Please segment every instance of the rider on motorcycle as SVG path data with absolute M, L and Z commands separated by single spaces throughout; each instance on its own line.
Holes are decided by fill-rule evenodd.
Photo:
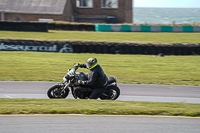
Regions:
M 78 80 L 78 83 L 85 86 L 89 86 L 94 89 L 93 90 L 89 98 L 92 99 L 98 99 L 100 94 L 104 91 L 103 90 L 107 88 L 108 84 L 108 79 L 102 68 L 98 63 L 96 58 L 89 58 L 86 63 L 87 64 L 80 64 L 78 63 L 74 66 L 77 67 L 86 68 L 90 70 L 87 74 L 88 80 L 84 81 L 80 80 Z

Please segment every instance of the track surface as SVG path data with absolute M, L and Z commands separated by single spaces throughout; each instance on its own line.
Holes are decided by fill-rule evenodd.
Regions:
M 192 103 L 196 103 L 200 104 L 200 86 L 181 86 L 175 85 L 177 86 L 171 85 L 148 85 L 128 84 L 118 84 L 121 90 L 121 94 L 118 100 L 127 101 L 142 101 L 163 102 L 177 102 Z M 57 83 L 55 82 L 41 82 L 35 81 L 37 82 L 23 81 L 0 81 L 0 98 L 48 98 L 46 94 L 47 90 L 53 85 Z M 66 98 L 68 98 L 72 99 L 73 98 L 71 94 Z
M 33 115 L 34 116 L 0 116 L 0 128 L 2 133 L 200 133 L 200 118 L 191 118 L 169 117 L 154 117 L 132 116 L 96 116 L 74 115 L 41 115 L 37 116 Z
M 105 132 L 116 133 L 134 133 L 176 133 L 200 133 L 200 118 L 173 117 L 155 117 L 133 116 L 97 116 L 75 115 L 22 115 L 14 116 L 0 116 L 0 128 L 2 133 L 55 133 L 65 132 L 76 133 L 101 133 Z M 200 103 L 200 87 L 188 86 L 177 86 L 155 85 L 142 85 L 122 84 L 118 84 L 121 90 L 121 94 L 118 100 L 131 101 L 145 101 L 168 102 L 179 102 Z M 57 83 L 53 82 L 24 82 L 20 81 L 16 82 L 12 81 L 0 81 L 0 98 L 48 98 L 46 94 L 48 88 Z

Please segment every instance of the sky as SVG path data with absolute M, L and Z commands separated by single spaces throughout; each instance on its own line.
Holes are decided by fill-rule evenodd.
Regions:
M 164 7 L 177 8 L 175 7 L 182 8 L 200 8 L 200 0 L 134 0 L 134 7 Z

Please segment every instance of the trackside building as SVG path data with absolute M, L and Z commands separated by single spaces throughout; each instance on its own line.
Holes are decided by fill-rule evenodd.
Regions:
M 80 22 L 103 23 L 107 22 L 114 23 L 132 23 L 133 19 L 133 0 L 0 0 L 0 20 L 3 21 L 26 21 L 24 22 L 31 21 L 59 21 Z

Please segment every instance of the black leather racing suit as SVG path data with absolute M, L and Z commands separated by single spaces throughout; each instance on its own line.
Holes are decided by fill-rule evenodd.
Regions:
M 99 98 L 99 96 L 103 91 L 103 90 L 107 88 L 108 83 L 108 79 L 101 66 L 98 64 L 95 68 L 91 69 L 87 74 L 88 78 L 88 80 L 84 81 L 84 85 L 87 86 L 91 86 L 89 87 L 93 88 L 93 91 L 89 98 L 91 99 L 95 99 Z M 86 68 L 86 64 L 80 64 L 81 69 L 82 68 Z

